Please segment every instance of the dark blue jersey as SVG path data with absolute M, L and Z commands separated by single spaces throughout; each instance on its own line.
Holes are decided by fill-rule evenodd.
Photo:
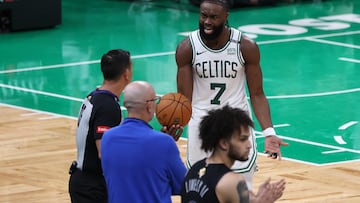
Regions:
M 231 172 L 231 170 L 223 164 L 206 164 L 206 159 L 204 159 L 199 161 L 192 166 L 188 172 L 185 178 L 181 191 L 181 199 L 182 203 L 218 203 L 219 201 L 217 197 L 215 192 L 216 186 L 219 181 L 226 173 Z

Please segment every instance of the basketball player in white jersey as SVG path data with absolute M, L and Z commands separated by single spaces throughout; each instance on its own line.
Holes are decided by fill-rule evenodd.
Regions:
M 286 146 L 289 145 L 277 137 L 271 121 L 269 105 L 262 86 L 262 74 L 260 66 L 260 53 L 257 44 L 252 40 L 243 35 L 240 31 L 233 28 L 228 27 L 227 22 L 229 8 L 226 0 L 203 0 L 200 7 L 199 30 L 194 31 L 178 45 L 176 52 L 176 61 L 178 69 L 177 76 L 177 85 L 178 91 L 188 97 L 192 102 L 192 117 L 188 125 L 187 167 L 191 167 L 196 162 L 209 155 L 200 149 L 201 143 L 199 136 L 199 123 L 202 117 L 207 114 L 208 110 L 222 107 L 227 104 L 235 108 L 239 108 L 247 112 L 251 117 L 250 107 L 247 99 L 245 87 L 247 83 L 250 96 L 250 100 L 256 117 L 260 124 L 265 136 L 265 151 L 273 159 L 281 158 L 280 146 Z M 256 159 L 257 155 L 254 130 L 249 138 L 252 146 L 248 161 L 244 162 L 235 162 L 232 168 L 235 172 L 242 173 L 247 182 L 248 188 L 252 190 L 252 179 L 256 166 Z

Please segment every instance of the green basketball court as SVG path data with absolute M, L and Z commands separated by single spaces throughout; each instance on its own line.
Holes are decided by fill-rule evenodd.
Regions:
M 360 2 L 356 0 L 329 0 L 324 2 L 283 5 L 274 7 L 231 9 L 229 20 L 230 25 L 243 31 L 257 42 L 260 49 L 265 91 L 270 103 L 273 123 L 277 132 L 290 146 L 282 149 L 283 156 L 289 159 L 310 164 L 321 165 L 360 160 Z M 153 84 L 159 95 L 176 91 L 176 67 L 174 53 L 178 42 L 198 26 L 198 9 L 186 2 L 152 1 L 132 2 L 108 0 L 103 1 L 87 0 L 74 1 L 62 0 L 63 24 L 52 29 L 0 34 L 0 103 L 25 108 L 73 117 L 77 116 L 78 109 L 83 97 L 96 86 L 101 84 L 102 80 L 99 64 L 100 56 L 111 49 L 122 48 L 131 51 L 133 62 L 133 80 L 146 80 Z M 258 133 L 258 151 L 263 152 L 263 138 L 260 133 L 261 129 L 256 125 Z M 154 119 L 151 124 L 158 129 L 159 125 Z

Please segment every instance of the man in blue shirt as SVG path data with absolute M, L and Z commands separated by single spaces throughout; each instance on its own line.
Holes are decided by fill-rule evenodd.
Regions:
M 124 202 L 138 203 L 167 202 L 171 203 L 171 195 L 176 195 L 180 193 L 182 183 L 185 177 L 186 169 L 181 159 L 179 151 L 174 140 L 170 135 L 154 130 L 148 123 L 154 116 L 156 103 L 160 98 L 156 97 L 154 89 L 149 83 L 142 81 L 139 81 L 128 84 L 124 91 L 124 105 L 128 111 L 128 118 L 125 119 L 122 124 L 107 131 L 104 135 L 101 143 L 102 165 L 105 178 L 108 189 L 109 203 Z

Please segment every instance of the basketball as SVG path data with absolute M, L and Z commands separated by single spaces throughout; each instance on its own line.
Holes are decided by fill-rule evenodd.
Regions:
M 178 124 L 182 126 L 183 126 L 187 125 L 190 119 L 192 114 L 192 110 L 191 103 L 185 96 L 179 93 L 169 93 L 162 96 L 159 103 L 157 104 L 155 112 L 156 116 L 156 117 L 159 123 L 164 126 L 170 126 L 174 124 Z

